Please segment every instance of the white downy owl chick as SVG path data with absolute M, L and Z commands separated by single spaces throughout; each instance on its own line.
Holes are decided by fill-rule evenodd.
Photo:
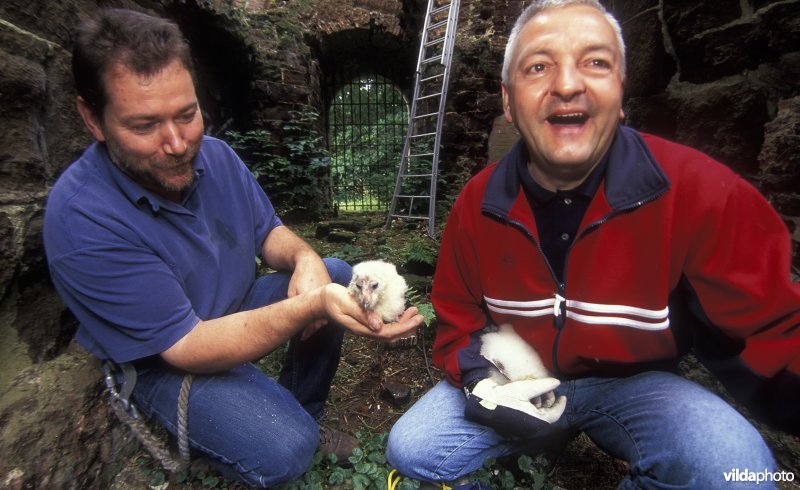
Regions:
M 538 354 L 533 347 L 520 337 L 510 324 L 503 324 L 495 331 L 482 335 L 480 354 L 488 360 L 493 366 L 490 370 L 490 377 L 498 384 L 503 384 L 514 381 L 551 377 Z M 538 407 L 552 407 L 556 400 L 554 392 L 549 392 L 532 401 Z
M 360 263 L 353 267 L 353 273 L 351 281 L 348 287 L 348 291 L 367 312 L 373 311 L 381 317 L 384 322 L 396 322 L 405 310 L 407 285 L 405 280 L 397 271 L 395 265 L 379 260 L 371 260 Z

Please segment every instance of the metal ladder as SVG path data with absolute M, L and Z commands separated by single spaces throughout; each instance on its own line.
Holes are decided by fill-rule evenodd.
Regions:
M 387 229 L 394 218 L 428 220 L 427 234 L 434 238 L 435 206 L 440 144 L 452 55 L 458 18 L 459 0 L 429 0 L 420 45 L 409 123 L 394 192 L 386 223 Z

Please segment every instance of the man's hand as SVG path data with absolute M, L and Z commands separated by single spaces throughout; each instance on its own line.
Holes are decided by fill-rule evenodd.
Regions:
M 467 404 L 465 410 L 465 418 L 492 428 L 500 434 L 507 437 L 522 437 L 558 420 L 563 413 L 566 406 L 566 397 L 561 396 L 556 399 L 547 396 L 560 384 L 559 379 L 547 378 L 515 381 L 505 384 L 499 384 L 490 377 L 478 382 L 471 390 L 467 390 Z M 543 402 L 534 403 L 530 400 L 543 400 Z
M 330 283 L 319 290 L 322 307 L 328 319 L 342 326 L 355 335 L 371 338 L 387 342 L 411 335 L 424 321 L 424 317 L 419 315 L 416 307 L 410 307 L 403 313 L 397 322 L 385 323 L 373 314 L 368 314 L 347 291 L 342 285 Z

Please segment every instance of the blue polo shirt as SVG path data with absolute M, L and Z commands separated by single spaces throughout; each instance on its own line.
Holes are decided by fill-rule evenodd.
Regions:
M 228 145 L 217 139 L 205 136 L 195 163 L 196 180 L 182 203 L 174 203 L 148 191 L 133 181 L 112 163 L 103 144 L 92 144 L 81 157 L 66 169 L 49 194 L 44 221 L 44 243 L 54 286 L 80 323 L 76 337 L 79 343 L 97 357 L 122 363 L 161 353 L 185 335 L 201 320 L 217 318 L 237 311 L 255 279 L 256 267 L 255 260 L 268 233 L 281 223 L 267 197 L 248 169 Z

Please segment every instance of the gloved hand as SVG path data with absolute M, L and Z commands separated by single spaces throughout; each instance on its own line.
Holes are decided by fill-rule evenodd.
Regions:
M 561 383 L 556 378 L 528 379 L 500 384 L 492 377 L 480 380 L 471 389 L 465 388 L 467 399 L 465 414 L 467 419 L 490 427 L 503 436 L 511 438 L 522 437 L 557 421 L 561 416 L 566 406 L 566 397 L 561 396 L 556 399 L 552 392 Z M 537 400 L 536 404 L 530 400 Z

